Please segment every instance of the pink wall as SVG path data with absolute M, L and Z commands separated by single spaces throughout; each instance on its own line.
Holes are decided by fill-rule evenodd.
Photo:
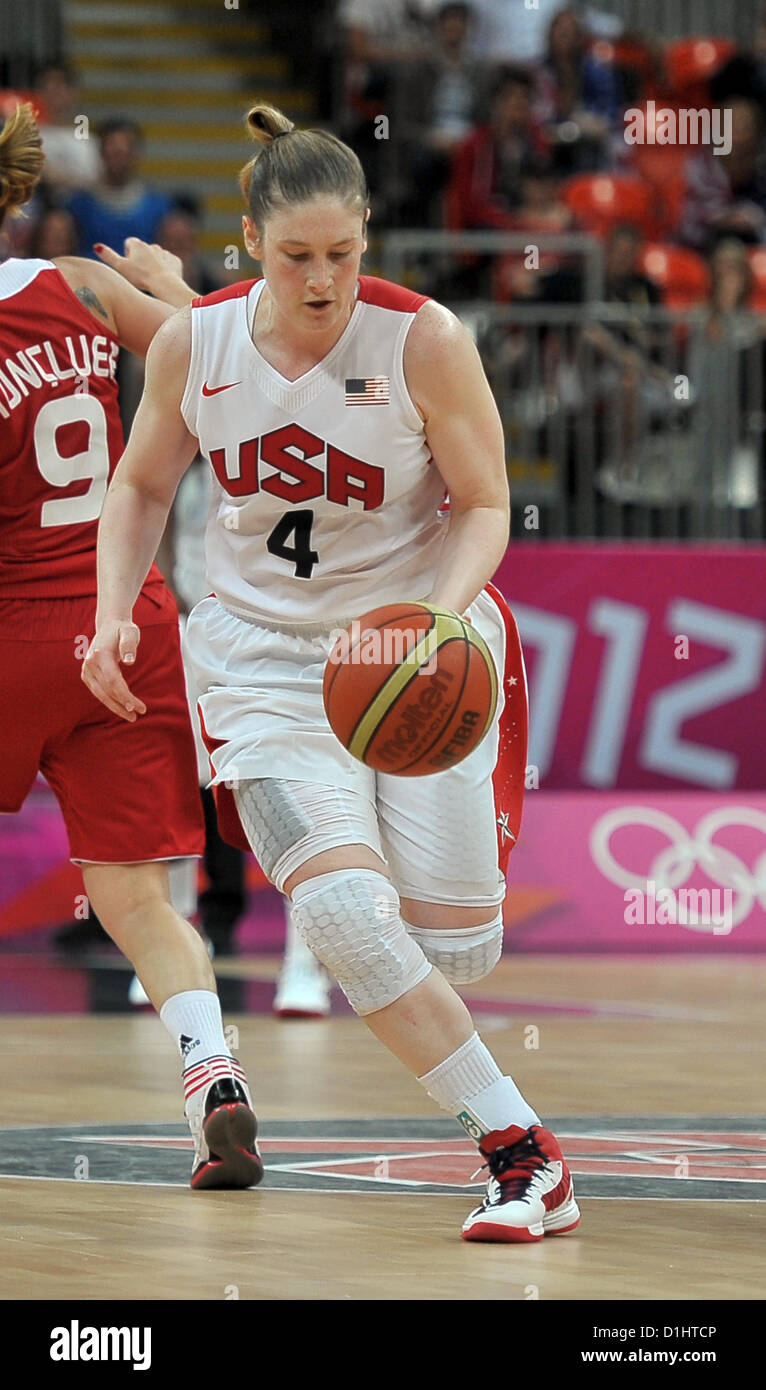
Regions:
M 766 787 L 766 690 L 763 683 L 766 652 L 766 547 L 746 547 L 515 543 L 510 548 L 494 580 L 514 609 L 526 655 L 531 701 L 530 761 L 539 767 L 541 785 L 551 788 L 733 789 Z
M 527 951 L 752 953 L 766 949 L 766 794 L 548 792 L 543 790 L 527 792 L 519 841 L 510 858 L 508 891 L 505 906 L 506 948 Z M 672 889 L 679 919 L 687 903 L 687 925 L 670 917 L 670 897 L 659 889 Z M 698 889 L 692 901 L 681 895 Z M 692 905 L 698 908 L 696 925 Z

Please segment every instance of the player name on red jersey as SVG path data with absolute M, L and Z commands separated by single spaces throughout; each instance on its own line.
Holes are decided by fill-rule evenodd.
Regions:
M 112 338 L 100 334 L 90 335 L 81 332 L 76 339 L 68 335 L 55 343 L 47 339 L 21 349 L 0 363 L 0 417 L 7 419 L 12 411 L 30 394 L 30 388 L 39 388 L 46 384 L 56 386 L 61 382 L 74 379 L 84 384 L 90 376 L 115 380 L 119 346 Z

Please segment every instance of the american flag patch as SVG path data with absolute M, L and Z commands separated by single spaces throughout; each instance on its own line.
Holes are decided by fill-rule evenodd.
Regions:
M 390 379 L 386 376 L 378 376 L 370 378 L 345 379 L 345 406 L 368 405 L 390 405 Z

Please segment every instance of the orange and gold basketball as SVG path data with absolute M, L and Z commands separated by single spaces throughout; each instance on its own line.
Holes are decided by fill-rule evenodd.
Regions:
M 491 653 L 479 633 L 457 614 L 421 602 L 390 604 L 370 611 L 345 628 L 329 655 L 324 673 L 323 694 L 328 721 L 337 737 L 353 756 L 374 770 L 404 776 L 422 776 L 446 770 L 462 760 L 479 745 L 491 725 L 497 704 L 498 679 Z

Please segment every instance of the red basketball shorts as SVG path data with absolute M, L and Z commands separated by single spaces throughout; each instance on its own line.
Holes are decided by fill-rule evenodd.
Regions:
M 94 629 L 95 598 L 0 601 L 0 691 L 2 715 L 0 738 L 0 812 L 19 811 L 39 771 L 46 777 L 62 808 L 73 860 L 115 863 L 155 860 L 202 854 L 204 839 L 194 742 L 188 713 L 175 602 L 163 585 L 153 584 L 141 592 L 133 614 L 142 634 L 135 665 L 125 671 L 129 686 L 147 707 L 147 712 L 131 725 L 114 715 L 94 697 L 81 680 L 82 659 Z

